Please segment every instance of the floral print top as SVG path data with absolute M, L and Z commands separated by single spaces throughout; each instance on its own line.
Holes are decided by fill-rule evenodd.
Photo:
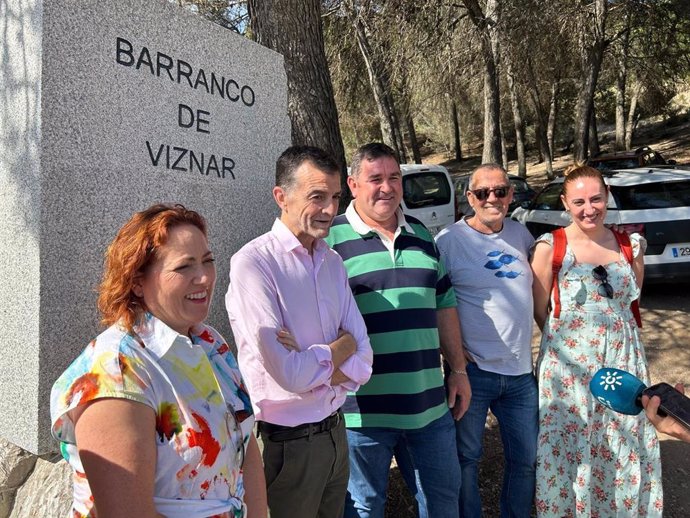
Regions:
M 74 502 L 70 516 L 96 518 L 92 495 L 80 460 L 70 411 L 98 398 L 123 398 L 149 405 L 156 413 L 156 439 L 157 455 L 154 499 L 157 511 L 169 518 L 243 517 L 245 513 L 243 501 L 244 489 L 240 464 L 251 433 L 254 421 L 251 404 L 236 361 L 225 341 L 215 329 L 203 324 L 192 329 L 191 338 L 180 335 L 154 316 L 147 314 L 142 322 L 129 334 L 116 324 L 110 327 L 89 344 L 54 384 L 51 395 L 52 435 L 60 441 L 61 452 L 73 469 Z

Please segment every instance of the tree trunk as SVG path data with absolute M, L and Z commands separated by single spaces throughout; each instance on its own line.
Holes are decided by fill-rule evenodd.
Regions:
M 258 43 L 278 52 L 284 56 L 288 85 L 288 112 L 292 128 L 292 141 L 293 145 L 306 144 L 318 146 L 331 153 L 343 170 L 343 184 L 346 179 L 345 158 L 331 79 L 325 53 L 321 17 L 321 2 L 317 0 L 248 0 L 248 6 L 252 29 Z
M 508 157 L 508 153 L 503 125 L 501 122 L 500 126 L 501 146 L 501 164 L 506 171 L 508 170 L 508 166 L 509 162 Z
M 630 9 L 626 13 L 626 30 L 622 37 L 620 44 L 620 49 L 617 53 L 616 87 L 615 110 L 615 139 L 614 150 L 619 151 L 625 148 L 625 132 L 626 128 L 625 113 L 626 86 L 627 84 L 627 69 L 629 49 L 630 34 L 632 19 Z
M 525 148 L 525 125 L 522 113 L 522 108 L 515 83 L 511 62 L 509 58 L 505 60 L 506 62 L 506 75 L 507 83 L 510 95 L 515 133 L 516 143 L 516 148 L 518 167 L 517 175 L 525 179 L 527 175 Z
M 596 114 L 595 108 L 596 107 L 592 106 L 591 111 L 590 121 L 589 138 L 589 148 L 592 156 L 597 156 L 600 152 L 600 148 L 598 134 Z
M 393 99 L 392 93 L 388 92 L 390 110 L 393 115 L 392 122 L 394 129 L 393 135 L 396 139 L 396 147 L 398 150 L 399 159 L 400 163 L 407 163 L 407 153 L 404 141 L 403 129 L 402 128 L 401 121 L 397 113 Z M 408 123 L 404 119 L 403 123 Z
M 502 156 L 502 149 L 503 139 L 501 134 L 499 72 L 498 68 L 499 54 L 499 38 L 498 27 L 500 0 L 487 0 L 486 9 L 487 19 L 494 21 L 486 25 L 487 38 L 484 53 L 487 60 L 485 74 L 485 114 L 483 162 L 498 162 L 498 158 Z M 508 165 L 504 162 L 504 167 Z
M 633 136 L 639 118 L 636 113 L 637 106 L 642 90 L 642 86 L 640 82 L 636 82 L 633 88 L 633 92 L 631 96 L 629 109 L 625 133 L 625 149 L 631 149 Z
M 588 150 L 589 130 L 591 114 L 591 97 L 593 94 L 595 84 L 592 82 L 594 78 L 592 73 L 589 73 L 583 82 L 578 93 L 575 112 L 573 157 L 575 162 L 582 162 L 588 157 Z
M 606 45 L 605 34 L 608 0 L 595 0 L 594 5 L 593 38 L 591 42 L 584 42 L 585 34 L 581 38 L 580 47 L 581 65 L 584 78 L 578 90 L 575 109 L 574 132 L 574 147 L 573 152 L 575 161 L 582 162 L 586 160 L 588 152 L 589 128 L 594 95 Z
M 560 87 L 560 80 L 556 79 L 551 86 L 551 92 L 547 125 L 547 140 L 552 160 L 555 155 L 555 144 L 556 124 L 558 112 L 558 98 Z
M 493 57 L 485 54 L 484 93 L 484 138 L 482 160 L 485 163 L 499 163 L 501 154 L 500 117 L 500 98 L 497 67 Z
M 406 92 L 403 92 L 401 96 L 401 105 L 404 116 L 404 120 L 410 143 L 410 148 L 412 152 L 412 156 L 414 163 L 421 164 L 421 155 L 418 143 L 413 119 L 410 108 L 409 97 Z
M 547 179 L 554 179 L 552 158 L 550 152 L 546 130 L 546 127 L 544 123 L 543 113 L 538 119 L 535 131 L 540 151 L 544 159 L 546 167 Z
M 546 167 L 547 179 L 554 179 L 552 158 L 547 135 L 547 120 L 542 103 L 540 94 L 531 60 L 527 60 L 527 68 L 530 98 L 533 104 L 536 116 L 536 126 L 535 130 L 538 147 L 540 155 L 545 163 Z
M 617 72 L 616 83 L 615 116 L 615 141 L 614 148 L 617 152 L 625 148 L 625 101 L 627 74 L 623 66 L 619 64 Z
M 498 38 L 499 0 L 486 0 L 486 15 L 482 10 L 477 0 L 463 0 L 471 20 L 478 29 L 484 66 L 484 140 L 482 158 L 483 163 L 499 163 L 501 159 L 500 109 L 500 95 L 498 69 Z
M 383 142 L 394 149 L 399 153 L 397 146 L 397 140 L 394 134 L 394 126 L 392 123 L 392 115 L 389 110 L 389 107 L 385 100 L 386 96 L 385 87 L 381 78 L 374 66 L 374 59 L 363 24 L 356 18 L 354 22 L 356 31 L 357 42 L 368 72 L 370 83 L 379 115 L 379 119 Z
M 406 117 L 406 122 L 414 163 L 418 164 L 422 164 L 422 159 L 419 144 L 417 139 L 415 127 L 413 117 L 408 113 Z
M 377 58 L 370 42 L 369 32 L 360 13 L 349 2 L 346 6 L 355 29 L 358 46 L 366 66 L 370 83 L 379 115 L 379 119 L 383 142 L 395 150 L 401 163 L 406 161 L 398 119 L 387 74 L 384 68 L 385 62 Z
M 451 103 L 451 113 L 453 128 L 453 135 L 454 137 L 453 144 L 455 160 L 458 161 L 462 161 L 461 139 L 459 121 L 457 106 L 456 102 L 453 100 Z

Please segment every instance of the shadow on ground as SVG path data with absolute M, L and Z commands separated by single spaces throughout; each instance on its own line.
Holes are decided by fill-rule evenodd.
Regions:
M 687 518 L 690 514 L 690 503 L 687 498 L 690 490 L 690 444 L 672 440 L 661 440 L 662 473 L 664 492 L 664 518 Z M 673 488 L 672 492 L 668 488 Z
M 483 515 L 487 517 L 500 516 L 499 507 L 499 500 L 501 496 L 501 486 L 503 479 L 503 448 L 498 428 L 495 424 L 490 424 L 484 433 L 484 457 L 479 466 L 479 489 L 482 499 Z M 397 468 L 392 468 L 390 474 L 388 492 L 388 499 L 386 503 L 386 518 L 416 518 L 416 502 L 408 490 Z M 489 422 L 493 422 L 493 417 L 489 417 Z
M 660 441 L 663 472 L 662 476 L 663 480 L 665 505 L 664 518 L 686 518 L 690 516 L 690 503 L 688 497 L 690 490 L 690 444 L 668 439 Z M 503 450 L 497 425 L 485 430 L 484 444 L 485 456 L 480 465 L 480 491 L 482 499 L 483 515 L 488 518 L 500 516 L 500 494 L 503 471 Z M 406 487 L 397 467 L 390 471 L 388 496 L 385 518 L 416 518 L 416 502 Z
M 480 465 L 480 492 L 482 500 L 483 513 L 484 517 L 495 517 L 500 515 L 499 508 L 499 503 L 503 472 L 503 451 L 498 428 L 493 417 L 491 415 L 488 426 L 485 430 L 483 447 L 485 453 Z M 416 518 L 416 502 L 408 490 L 397 468 L 393 468 L 390 473 L 388 497 L 385 518 Z
M 673 384 L 681 382 L 690 388 L 690 341 L 688 330 L 690 326 L 690 283 L 671 283 L 645 286 L 641 303 L 643 326 L 641 333 L 649 364 L 651 383 L 665 381 Z M 665 506 L 664 513 L 665 518 L 690 518 L 690 444 L 682 443 L 660 435 Z M 484 457 L 480 465 L 480 489 L 485 517 L 490 518 L 500 516 L 499 505 L 503 471 L 503 451 L 498 428 L 494 419 L 490 416 L 484 438 Z M 398 471 L 395 467 L 391 471 L 386 518 L 414 518 L 416 506 Z M 535 356 L 539 345 L 540 333 L 535 327 L 533 349 Z

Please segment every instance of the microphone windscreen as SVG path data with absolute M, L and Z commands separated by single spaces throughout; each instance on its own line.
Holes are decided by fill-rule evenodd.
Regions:
M 637 377 L 623 370 L 610 368 L 602 368 L 594 374 L 589 384 L 591 393 L 595 396 L 600 403 L 610 408 L 619 413 L 631 415 L 637 415 L 642 409 L 640 398 L 642 391 L 647 387 Z

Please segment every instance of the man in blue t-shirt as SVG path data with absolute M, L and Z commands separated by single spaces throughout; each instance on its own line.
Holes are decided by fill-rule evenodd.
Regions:
M 462 475 L 460 503 L 460 517 L 473 518 L 482 516 L 478 482 L 478 464 L 482 454 L 482 441 L 488 410 L 492 410 L 499 423 L 506 461 L 501 499 L 501 517 L 529 517 L 534 497 L 538 420 L 538 397 L 532 362 L 531 343 L 533 324 L 532 272 L 527 258 L 534 239 L 523 225 L 505 218 L 513 195 L 512 187 L 504 169 L 497 164 L 484 164 L 475 170 L 470 179 L 467 198 L 475 213 L 446 228 L 437 236 L 436 241 L 454 289 L 463 343 L 468 359 L 467 371 L 472 391 L 470 407 L 461 420 L 456 423 L 458 454 Z

